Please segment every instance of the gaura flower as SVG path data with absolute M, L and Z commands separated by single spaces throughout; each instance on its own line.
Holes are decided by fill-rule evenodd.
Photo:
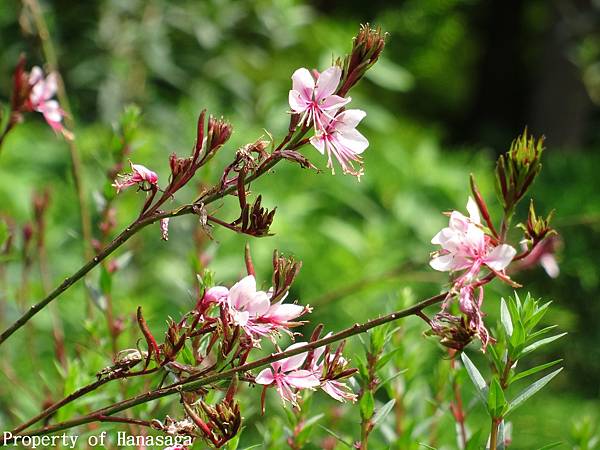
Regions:
M 363 174 L 362 161 L 360 155 L 369 145 L 368 140 L 355 128 L 366 115 L 364 111 L 356 109 L 349 109 L 326 121 L 322 130 L 310 139 L 311 144 L 323 155 L 327 151 L 328 161 L 327 166 L 334 174 L 332 159 L 332 155 L 337 159 L 342 168 L 343 172 L 351 174 L 359 178 Z M 353 163 L 358 163 L 359 169 L 355 168 Z
M 467 273 L 460 278 L 468 282 L 477 275 L 482 266 L 486 266 L 506 281 L 507 277 L 503 273 L 504 269 L 509 265 L 516 253 L 515 249 L 507 244 L 495 245 L 491 238 L 483 230 L 477 205 L 473 199 L 469 197 L 467 208 L 469 214 L 468 218 L 456 210 L 450 214 L 449 225 L 434 236 L 431 242 L 442 247 L 434 256 L 430 262 L 431 267 L 439 271 L 458 271 L 468 269 Z
M 42 113 L 47 123 L 51 126 L 54 131 L 62 133 L 66 137 L 71 138 L 72 136 L 69 132 L 65 130 L 62 121 L 65 115 L 58 102 L 52 99 L 55 95 L 57 91 L 57 74 L 53 72 L 44 77 L 42 69 L 35 65 L 31 70 L 28 81 L 31 88 L 27 103 L 27 107 L 32 110 Z
M 254 275 L 248 275 L 233 286 L 229 291 L 227 299 L 227 305 L 233 324 L 241 327 L 250 334 L 256 333 L 260 334 L 264 334 L 267 330 L 255 324 L 256 319 L 266 314 L 270 307 L 270 302 L 268 294 L 263 291 L 257 291 L 256 286 L 256 281 Z
M 255 276 L 248 275 L 237 283 L 228 291 L 226 302 L 229 314 L 234 325 L 240 326 L 246 333 L 253 337 L 266 335 L 281 329 L 285 330 L 289 327 L 297 324 L 292 321 L 305 313 L 310 311 L 310 307 L 293 304 L 284 304 L 285 296 L 276 303 L 271 304 L 272 290 L 266 292 L 257 290 Z M 225 287 L 218 291 L 207 291 L 211 295 L 223 297 Z
M 294 391 L 297 389 L 309 389 L 313 390 L 322 384 L 316 375 L 310 370 L 300 369 L 307 357 L 307 352 L 277 361 L 273 362 L 270 368 L 266 368 L 259 373 L 255 378 L 255 382 L 265 386 L 265 391 L 268 386 L 275 385 L 278 392 L 284 404 L 288 402 L 297 407 L 297 400 L 298 394 Z M 289 350 L 306 345 L 306 342 L 299 342 L 290 346 L 285 350 Z
M 347 99 L 334 94 L 339 84 L 342 72 L 340 67 L 332 66 L 320 74 L 315 71 L 316 78 L 305 68 L 297 69 L 292 76 L 293 88 L 289 92 L 289 104 L 292 111 L 302 115 L 300 123 L 313 124 L 316 131 L 322 130 L 327 122 L 333 118 L 334 113 L 350 101 L 350 98 Z
M 120 179 L 117 178 L 112 185 L 117 189 L 117 193 L 126 188 L 131 186 L 138 185 L 143 189 L 145 189 L 145 184 L 149 185 L 151 188 L 155 188 L 158 180 L 158 176 L 156 173 L 142 165 L 134 164 L 130 161 L 132 173 L 123 175 L 119 175 Z
M 326 347 L 320 347 L 314 350 L 310 369 L 320 381 L 320 388 L 330 396 L 336 400 L 342 402 L 347 401 L 356 402 L 357 396 L 346 383 L 338 380 L 344 378 L 343 373 L 348 363 L 343 356 L 339 355 L 336 361 L 336 355 L 328 352 L 324 358 L 322 357 L 326 350 Z M 328 333 L 325 337 L 329 337 L 332 333 Z

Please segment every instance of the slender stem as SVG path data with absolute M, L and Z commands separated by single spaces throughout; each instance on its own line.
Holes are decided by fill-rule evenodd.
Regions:
M 35 423 L 51 415 L 59 409 L 72 402 L 99 388 L 110 381 L 135 377 L 142 375 L 147 375 L 158 371 L 160 368 L 155 368 L 144 371 L 127 373 L 120 376 L 106 377 L 100 379 L 81 388 L 62 399 L 49 406 L 32 418 L 20 425 L 11 432 L 14 435 L 28 428 Z
M 490 444 L 489 450 L 495 450 L 497 449 L 497 445 L 499 426 L 500 422 L 497 418 L 492 418 L 491 423 Z
M 74 130 L 74 122 L 63 80 L 58 69 L 58 61 L 53 43 L 45 20 L 39 4 L 37 0 L 22 0 L 24 5 L 30 10 L 33 16 L 49 71 L 56 73 L 58 78 L 57 95 L 61 107 L 65 112 L 65 122 L 69 130 Z M 85 259 L 91 258 L 93 253 L 91 247 L 92 235 L 90 214 L 82 178 L 82 167 L 79 152 L 74 137 L 66 139 L 69 149 L 72 166 L 72 173 L 79 206 L 83 240 L 83 250 Z
M 465 418 L 466 414 L 464 410 L 462 398 L 456 372 L 456 361 L 453 352 L 450 352 L 450 360 L 451 370 L 454 371 L 452 378 L 452 385 L 454 400 L 451 404 L 450 407 L 454 417 L 459 426 L 461 448 L 465 450 L 467 443 L 467 434 L 465 424 Z
M 118 235 L 112 242 L 71 276 L 67 278 L 45 298 L 33 306 L 0 335 L 0 345 L 41 310 L 56 298 L 72 286 L 139 231 L 143 228 L 158 221 L 163 218 L 168 218 L 195 213 L 195 208 L 200 204 L 207 205 L 230 194 L 235 190 L 235 185 L 221 190 L 213 188 L 191 203 L 174 210 L 144 216 L 135 221 Z M 246 178 L 246 183 L 249 183 L 267 172 L 279 162 L 282 158 L 275 153 L 269 158 L 252 174 Z
M 43 435 L 70 428 L 80 425 L 97 421 L 98 416 L 109 416 L 141 404 L 184 391 L 194 391 L 203 386 L 227 379 L 238 373 L 241 373 L 264 366 L 273 362 L 330 344 L 367 331 L 371 329 L 396 320 L 413 315 L 420 311 L 445 299 L 448 292 L 444 292 L 420 302 L 410 307 L 369 321 L 361 324 L 356 324 L 337 333 L 332 335 L 293 349 L 289 349 L 225 371 L 204 377 L 191 376 L 185 380 L 163 388 L 150 391 L 95 411 L 87 415 L 57 424 L 43 427 L 24 434 L 25 435 Z
M 13 115 L 11 111 L 11 117 L 10 117 L 6 126 L 0 135 L 0 153 L 1 153 L 3 146 L 4 141 L 6 137 L 12 129 L 13 129 L 17 122 L 13 119 Z

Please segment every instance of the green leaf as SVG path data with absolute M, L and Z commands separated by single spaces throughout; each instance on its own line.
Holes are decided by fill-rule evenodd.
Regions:
M 546 338 L 542 339 L 524 348 L 521 355 L 525 355 L 533 351 L 542 346 L 552 342 L 566 335 L 568 333 L 564 332 L 566 333 L 562 333 Z
M 374 398 L 372 392 L 368 390 L 365 390 L 359 402 L 361 417 L 366 419 L 370 419 L 373 415 L 374 409 Z
M 7 223 L 3 220 L 0 220 L 0 248 L 2 247 L 7 240 L 9 236 L 9 231 Z
M 480 447 L 480 442 L 482 433 L 481 429 L 476 432 L 468 439 L 467 444 L 465 448 L 465 450 L 480 450 L 481 446 Z
M 528 338 L 528 342 L 536 339 L 540 336 L 558 327 L 558 325 L 552 325 L 547 327 L 546 327 L 539 330 L 533 333 L 529 334 Z
M 371 353 L 376 354 L 383 350 L 383 346 L 385 342 L 385 339 L 389 326 L 381 326 L 383 327 L 378 327 L 372 330 L 370 334 Z
M 376 391 L 380 388 L 385 386 L 388 383 L 408 371 L 408 369 L 404 369 L 400 371 L 395 373 L 382 381 L 379 383 L 376 389 Z
M 508 409 L 506 413 L 506 417 L 510 412 L 511 413 L 522 404 L 532 396 L 540 390 L 548 383 L 557 375 L 563 370 L 560 367 L 559 369 L 549 374 L 535 382 L 528 387 L 509 403 Z
M 526 338 L 526 334 L 523 326 L 520 319 L 513 324 L 513 330 L 512 334 L 509 339 L 509 358 L 512 360 L 517 360 L 525 344 Z
M 504 409 L 506 405 L 506 399 L 502 388 L 497 378 L 495 376 L 490 383 L 488 395 L 487 404 L 488 410 L 490 414 L 493 418 L 497 418 L 501 417 Z
M 324 413 L 322 413 L 312 417 L 303 423 L 301 432 L 297 435 L 297 441 L 302 444 L 307 442 L 312 432 L 314 424 L 324 417 Z
M 337 440 L 349 448 L 354 448 L 352 444 L 343 439 L 343 438 L 333 431 L 325 426 L 319 425 L 319 427 L 335 438 Z
M 505 301 L 503 297 L 501 300 L 501 321 L 508 337 L 512 335 L 513 331 L 513 327 L 511 319 L 510 314 Z
M 373 428 L 377 427 L 380 421 L 383 421 L 393 408 L 396 402 L 396 399 L 392 399 L 386 403 L 376 412 L 371 421 L 373 425 Z
M 461 353 L 461 358 L 469 376 L 471 380 L 477 389 L 477 393 L 484 404 L 487 404 L 488 390 L 486 383 L 484 379 L 476 367 L 466 354 L 465 352 Z
M 519 373 L 515 375 L 511 378 L 511 383 L 515 382 L 526 377 L 541 371 L 545 369 L 553 366 L 563 361 L 563 359 L 558 359 L 551 362 L 540 365 L 537 366 Z
M 539 449 L 540 450 L 549 450 L 553 448 L 555 448 L 563 444 L 562 440 L 557 442 L 551 443 L 544 446 Z
M 110 295 L 112 287 L 112 276 L 104 266 L 101 267 L 100 282 L 100 286 L 102 293 L 106 295 Z
M 395 355 L 403 350 L 401 347 L 396 347 L 396 348 L 392 350 L 380 357 L 376 364 L 376 369 L 378 370 L 383 368 L 387 364 L 388 364 Z
M 195 362 L 191 351 L 188 347 L 188 345 L 184 345 L 181 353 L 184 363 L 190 365 L 194 365 Z

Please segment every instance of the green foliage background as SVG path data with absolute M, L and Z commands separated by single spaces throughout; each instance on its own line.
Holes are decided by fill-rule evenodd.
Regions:
M 193 144 L 195 121 L 202 107 L 233 122 L 234 137 L 210 168 L 197 175 L 201 183 L 214 183 L 237 147 L 269 134 L 281 138 L 287 130 L 287 97 L 291 73 L 300 66 L 322 68 L 348 50 L 359 23 L 370 20 L 390 33 L 388 50 L 369 76 L 352 94 L 354 106 L 369 112 L 361 127 L 371 144 L 365 155 L 366 174 L 360 184 L 350 177 L 312 172 L 284 164 L 251 187 L 269 207 L 278 206 L 272 237 L 250 240 L 255 262 L 264 287 L 269 282 L 271 252 L 276 248 L 305 263 L 291 296 L 316 307 L 307 330 L 320 321 L 334 331 L 438 292 L 445 278 L 428 267 L 429 240 L 446 223 L 441 211 L 465 208 L 469 173 L 474 173 L 495 211 L 492 171 L 496 154 L 507 149 L 511 139 L 528 123 L 483 122 L 472 134 L 460 129 L 477 94 L 473 81 L 486 44 L 473 36 L 473 23 L 482 7 L 479 1 L 404 1 L 365 12 L 358 3 L 341 13 L 336 6 L 290 0 L 235 1 L 231 0 L 186 1 L 148 0 L 73 2 L 61 0 L 44 3 L 77 124 L 75 130 L 85 169 L 85 181 L 97 225 L 95 199 L 105 184 L 104 174 L 110 163 L 111 128 L 127 103 L 136 103 L 143 110 L 143 124 L 131 159 L 154 169 L 164 181 L 168 176 L 168 154 L 186 154 Z M 550 281 L 540 268 L 513 275 L 536 296 L 555 301 L 546 319 L 570 334 L 540 353 L 538 362 L 563 356 L 566 371 L 514 416 L 514 449 L 537 448 L 554 441 L 570 442 L 572 427 L 588 415 L 597 421 L 600 372 L 599 279 L 598 269 L 600 193 L 597 106 L 592 107 L 579 148 L 555 146 L 552 129 L 538 130 L 548 137 L 544 168 L 531 193 L 540 212 L 556 208 L 556 225 L 564 243 L 559 254 L 560 278 Z M 21 227 L 32 218 L 31 193 L 49 186 L 52 192 L 47 241 L 53 285 L 82 264 L 79 219 L 67 148 L 38 117 L 30 116 L 6 140 L 0 160 L 0 213 L 15 222 L 15 251 L 7 262 L 0 323 L 4 326 L 18 316 L 14 299 L 19 288 Z M 109 343 L 92 337 L 104 334 L 104 320 L 85 321 L 85 293 L 80 283 L 57 302 L 66 331 L 70 370 L 65 374 L 54 365 L 50 315 L 42 314 L 4 346 L 0 371 L 0 430 L 36 412 L 45 397 L 56 398 L 90 381 L 98 370 L 110 364 Z M 155 334 L 162 335 L 167 316 L 177 317 L 193 305 L 192 238 L 198 224 L 193 216 L 172 220 L 169 242 L 161 242 L 157 227 L 145 229 L 115 255 L 131 254 L 130 263 L 113 278 L 114 305 L 128 327 L 119 344 L 124 348 L 135 346 L 133 313 L 140 303 Z M 435 416 L 440 436 L 436 445 L 454 448 L 454 427 L 446 403 L 437 404 L 435 387 L 447 389 L 447 362 L 442 349 L 420 335 L 425 326 L 411 318 L 402 324 L 395 367 L 407 370 L 395 392 L 401 392 L 407 407 L 404 437 L 390 425 L 374 432 L 375 449 L 397 438 L 396 448 L 413 448 L 418 441 L 427 442 L 426 417 Z M 17 2 L 7 0 L 0 9 L 0 93 L 3 103 L 9 98 L 11 71 L 20 52 L 27 52 L 30 63 L 43 63 L 30 18 Z M 242 447 L 265 441 L 265 448 L 282 448 L 284 413 L 271 395 L 266 418 L 259 418 L 257 390 L 250 391 L 242 408 L 247 421 Z M 243 246 L 248 239 L 217 228 L 206 250 L 218 282 L 232 284 L 243 272 Z M 569 47 L 591 99 L 595 98 L 594 70 L 600 51 L 591 31 Z M 326 425 L 351 441 L 356 440 L 357 408 L 337 422 L 338 404 L 317 394 L 318 409 L 327 415 Z M 119 228 L 133 220 L 143 200 L 131 190 L 118 197 Z M 550 25 L 551 8 L 533 1 L 521 19 L 540 30 Z M 494 284 L 484 306 L 493 325 L 501 296 L 511 294 L 507 287 Z M 97 406 L 119 397 L 120 393 L 110 389 L 85 400 Z M 35 269 L 28 297 L 33 302 L 44 293 Z M 56 420 L 86 411 L 86 403 L 62 409 Z M 235 215 L 235 201 L 227 200 L 218 206 L 224 217 Z M 325 162 L 313 148 L 303 150 L 321 169 Z M 318 448 L 326 433 L 316 428 L 310 448 Z M 483 413 L 475 405 L 471 417 L 475 430 Z M 354 285 L 342 298 L 330 299 L 329 294 Z M 157 413 L 150 406 L 136 409 L 142 415 Z M 184 202 L 194 196 L 193 188 L 179 195 Z M 523 48 L 524 54 L 540 51 L 534 44 Z M 99 274 L 94 272 L 88 281 L 97 287 Z M 133 395 L 143 387 L 132 383 L 128 392 Z M 160 411 L 169 411 L 170 401 L 160 402 Z M 349 355 L 361 347 L 354 339 Z M 487 104 L 491 111 L 508 105 Z M 409 261 L 411 268 L 398 272 Z

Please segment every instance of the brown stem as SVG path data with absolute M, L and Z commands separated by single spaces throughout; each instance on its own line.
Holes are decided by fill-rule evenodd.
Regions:
M 492 418 L 491 423 L 490 444 L 489 450 L 495 450 L 497 449 L 497 445 L 499 426 L 500 422 L 497 418 Z
M 29 435 L 43 435 L 97 421 L 98 415 L 109 416 L 141 404 L 184 391 L 194 391 L 203 386 L 211 384 L 221 380 L 227 379 L 238 373 L 243 373 L 264 366 L 273 362 L 339 341 L 355 335 L 363 333 L 371 329 L 396 320 L 413 315 L 426 308 L 440 302 L 446 298 L 447 291 L 420 302 L 410 307 L 369 321 L 361 324 L 356 324 L 337 333 L 309 343 L 300 347 L 289 349 L 225 371 L 204 377 L 191 376 L 185 380 L 163 388 L 150 391 L 95 411 L 87 415 L 57 424 L 43 427 L 24 434 Z
M 0 345 L 41 310 L 78 281 L 127 241 L 136 233 L 147 226 L 156 222 L 163 218 L 170 218 L 188 214 L 195 214 L 196 206 L 200 204 L 207 205 L 232 193 L 236 187 L 231 186 L 221 190 L 214 188 L 197 198 L 193 203 L 185 205 L 177 209 L 166 212 L 158 212 L 150 215 L 146 214 L 135 221 L 118 235 L 99 253 L 85 264 L 71 276 L 67 278 L 45 298 L 33 306 L 0 335 Z M 266 173 L 280 161 L 281 157 L 272 155 L 254 172 L 245 179 L 247 184 Z M 298 147 L 291 147 L 290 151 Z
M 76 400 L 97 389 L 110 381 L 135 377 L 143 375 L 147 375 L 158 371 L 158 368 L 154 368 L 149 370 L 136 372 L 131 372 L 120 376 L 106 377 L 81 388 L 62 399 L 49 406 L 32 418 L 20 425 L 12 431 L 12 434 L 16 434 L 28 428 L 32 425 L 41 420 L 50 416 L 59 409 L 75 400 Z
M 23 4 L 31 11 L 40 40 L 49 71 L 57 73 L 57 97 L 62 109 L 65 111 L 65 122 L 69 130 L 74 130 L 74 123 L 69 101 L 66 92 L 63 80 L 58 69 L 58 61 L 52 40 L 45 20 L 39 4 L 37 0 L 22 0 Z M 93 254 L 91 247 L 92 238 L 90 214 L 82 178 L 82 167 L 79 153 L 74 136 L 66 139 L 69 149 L 72 166 L 72 174 L 78 201 L 83 239 L 83 249 L 84 259 L 89 260 Z M 88 313 L 91 312 L 90 303 L 88 301 Z

